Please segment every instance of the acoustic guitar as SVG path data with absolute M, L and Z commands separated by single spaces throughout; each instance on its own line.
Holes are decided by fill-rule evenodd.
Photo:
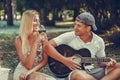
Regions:
M 79 62 L 81 65 L 81 69 L 83 69 L 84 70 L 86 65 L 90 65 L 92 63 L 105 62 L 109 62 L 110 60 L 110 58 L 91 58 L 91 55 L 89 50 L 85 48 L 79 49 L 80 50 L 75 50 L 71 47 L 63 44 L 64 45 L 57 46 L 56 49 L 61 55 L 68 57 L 74 56 L 75 61 Z M 62 63 L 50 57 L 48 57 L 48 64 L 50 69 L 55 76 L 60 78 L 67 77 L 71 71 L 69 68 Z M 118 59 L 115 60 L 118 62 L 120 61 L 119 59 Z

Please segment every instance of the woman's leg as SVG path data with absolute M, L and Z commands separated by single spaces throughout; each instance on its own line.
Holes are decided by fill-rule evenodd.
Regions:
M 28 80 L 55 80 L 55 78 L 51 76 L 47 75 L 43 73 L 37 72 L 35 72 L 33 73 L 28 76 Z
M 45 80 L 45 78 L 46 78 L 44 74 L 39 72 L 35 72 L 31 73 L 28 77 L 27 80 Z

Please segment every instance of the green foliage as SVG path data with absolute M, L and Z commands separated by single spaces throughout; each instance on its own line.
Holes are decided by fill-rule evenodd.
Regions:
M 20 12 L 16 12 L 16 15 L 21 15 Z
M 67 14 L 69 17 L 67 21 L 71 20 L 75 20 L 75 17 L 80 13 L 86 11 L 87 11 L 93 14 L 95 18 L 97 27 L 98 27 L 97 33 L 102 33 L 102 32 L 107 30 L 111 28 L 114 24 L 120 25 L 120 18 L 119 13 L 120 15 L 120 9 L 119 0 L 105 0 L 107 1 L 103 0 L 59 0 L 61 1 L 57 0 L 28 0 L 30 1 L 26 0 L 16 0 L 16 2 L 17 6 L 14 6 L 18 12 L 17 11 L 16 15 L 21 16 L 22 12 L 28 9 L 34 9 L 40 12 L 41 18 L 42 25 L 43 24 L 49 26 L 54 26 L 55 21 L 61 20 L 60 21 L 64 20 L 63 18 L 62 20 L 61 14 L 58 12 L 62 12 L 64 10 L 71 10 L 73 11 L 69 11 Z M 0 8 L 1 8 L 0 15 L 1 15 L 5 14 L 3 13 L 8 11 L 4 11 L 7 9 L 5 8 L 4 8 L 6 4 L 4 4 L 6 0 L 2 0 L 0 3 L 1 4 L 2 4 Z M 52 20 L 48 20 L 48 14 L 51 13 L 52 13 L 53 17 L 52 15 Z M 4 24 L 3 27 L 5 27 Z M 11 11 L 10 9 L 9 11 Z M 19 18 L 18 20 L 20 20 Z
M 15 50 L 14 45 L 13 47 L 14 41 L 14 39 L 16 35 L 14 34 L 6 34 L 2 33 L 4 34 L 0 34 L 0 44 L 1 42 L 0 46 L 2 46 L 2 48 L 0 50 L 8 51 L 9 50 Z
M 4 16 L 4 10 L 0 10 L 0 16 Z
M 3 64 L 4 66 L 9 68 L 14 71 L 14 70 L 16 67 L 19 61 L 18 56 L 16 52 L 12 52 L 10 53 L 9 51 L 8 53 L 4 53 L 3 58 Z
M 0 34 L 0 53 L 1 51 L 0 55 L 2 55 L 1 58 L 3 61 L 2 66 L 3 64 L 5 68 L 6 67 L 13 69 L 11 70 L 14 70 L 19 60 L 18 59 L 18 55 L 17 57 L 16 50 L 14 45 L 14 41 L 16 34 L 6 34 L 2 33 L 4 34 Z

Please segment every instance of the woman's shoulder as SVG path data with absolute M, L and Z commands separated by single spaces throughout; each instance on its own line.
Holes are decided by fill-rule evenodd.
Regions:
M 21 41 L 21 37 L 20 36 L 16 36 L 15 41 L 15 43 Z

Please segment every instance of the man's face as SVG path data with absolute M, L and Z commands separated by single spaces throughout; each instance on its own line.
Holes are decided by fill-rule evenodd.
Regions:
M 83 23 L 76 21 L 75 20 L 74 31 L 75 31 L 75 35 L 80 36 L 81 36 L 88 32 L 88 28 L 90 27 L 88 27 Z

